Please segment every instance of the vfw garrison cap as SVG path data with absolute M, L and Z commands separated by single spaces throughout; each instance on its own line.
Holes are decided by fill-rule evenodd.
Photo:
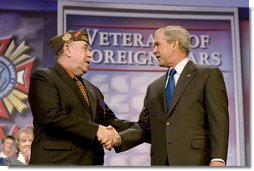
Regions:
M 88 43 L 89 45 L 89 39 L 87 30 L 84 28 L 78 31 L 70 30 L 63 34 L 62 35 L 53 37 L 49 42 L 49 45 L 53 51 L 56 56 L 57 54 L 64 45 L 65 43 L 68 44 L 74 41 L 84 41 Z

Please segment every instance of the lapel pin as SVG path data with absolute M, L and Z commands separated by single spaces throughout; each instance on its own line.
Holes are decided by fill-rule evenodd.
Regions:
M 190 77 L 192 75 L 188 74 L 187 77 Z

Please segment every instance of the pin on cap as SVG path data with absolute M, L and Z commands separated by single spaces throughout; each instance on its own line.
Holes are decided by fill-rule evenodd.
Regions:
M 77 31 L 71 30 L 70 30 L 63 34 L 62 35 L 53 37 L 49 42 L 49 45 L 53 51 L 56 56 L 57 54 L 64 45 L 65 43 L 68 44 L 74 41 L 84 41 L 89 44 L 89 39 L 87 30 L 83 28 L 83 29 Z

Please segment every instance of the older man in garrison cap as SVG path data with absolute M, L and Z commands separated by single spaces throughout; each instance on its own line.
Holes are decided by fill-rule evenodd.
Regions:
M 116 131 L 122 131 L 132 126 L 133 123 L 123 120 L 118 119 L 105 102 L 101 91 L 95 86 L 80 76 L 87 72 L 92 58 L 92 53 L 89 44 L 89 37 L 86 29 L 76 31 L 72 30 L 58 36 L 54 37 L 48 42 L 56 57 L 56 64 L 52 67 L 41 69 L 34 72 L 31 77 L 29 93 L 28 97 L 33 116 L 34 132 L 34 139 L 32 144 L 30 164 L 45 165 L 57 164 L 62 165 L 102 165 L 104 160 L 104 153 L 103 146 L 109 149 L 120 144 L 122 140 Z

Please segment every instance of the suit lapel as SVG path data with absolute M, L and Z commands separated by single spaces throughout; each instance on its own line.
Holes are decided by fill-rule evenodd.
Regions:
M 69 86 L 78 97 L 80 101 L 81 101 L 83 106 L 90 112 L 91 110 L 89 106 L 84 101 L 83 96 L 80 90 L 73 79 L 69 76 L 67 72 L 58 64 L 56 64 L 53 68 L 54 72 L 65 82 L 65 84 Z
M 171 104 L 170 109 L 168 113 L 168 115 L 169 117 L 172 113 L 173 108 L 174 108 L 183 92 L 184 92 L 184 90 L 189 83 L 191 79 L 195 76 L 197 69 L 193 62 L 189 61 L 186 65 L 180 76 L 175 89 L 174 95 L 173 95 Z
M 163 121 L 165 118 L 167 113 L 166 98 L 165 86 L 167 77 L 167 73 L 163 75 L 157 83 L 156 87 L 155 85 L 156 89 L 157 95 L 156 95 L 158 99 L 160 105 L 161 105 L 162 110 L 163 114 L 162 112 Z
M 96 99 L 96 95 L 92 86 L 91 87 L 87 80 L 83 79 L 83 81 L 85 88 L 86 88 L 89 99 L 90 104 L 90 108 L 92 111 L 92 119 L 93 121 L 96 117 L 96 110 L 97 106 Z
M 159 98 L 160 102 L 162 108 L 164 113 L 166 114 L 167 112 L 166 96 L 166 91 L 165 87 L 167 79 L 168 71 L 167 73 L 163 75 L 161 79 L 161 83 L 157 84 L 159 85 L 158 89 L 159 93 L 158 91 L 158 97 L 160 97 L 162 98 Z

